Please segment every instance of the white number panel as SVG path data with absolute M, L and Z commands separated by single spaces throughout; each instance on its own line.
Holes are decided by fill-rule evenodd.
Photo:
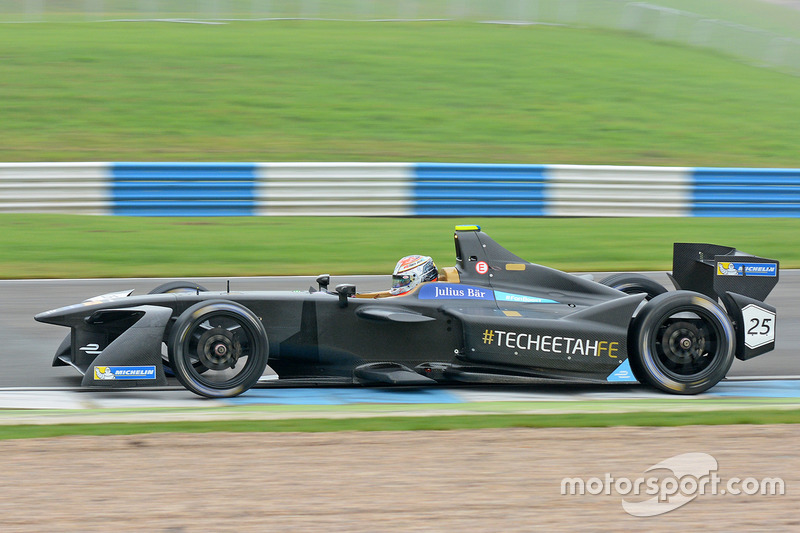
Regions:
M 745 345 L 752 350 L 774 341 L 775 337 L 776 314 L 766 310 L 753 304 L 749 304 L 742 309 L 742 313 L 745 332 Z

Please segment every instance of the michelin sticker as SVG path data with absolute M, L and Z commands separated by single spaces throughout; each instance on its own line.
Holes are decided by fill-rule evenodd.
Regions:
M 156 366 L 96 366 L 94 369 L 94 380 L 131 380 L 156 379 Z
M 531 296 L 508 293 L 500 291 L 494 291 L 495 299 L 499 302 L 535 303 L 560 303 L 555 300 Z
M 717 275 L 722 276 L 751 276 L 774 277 L 777 275 L 777 264 L 773 263 L 746 263 L 724 262 L 717 262 Z
M 456 299 L 489 300 L 493 300 L 492 291 L 482 288 L 458 284 L 438 283 L 424 284 L 420 290 L 418 298 L 423 299 L 449 300 Z

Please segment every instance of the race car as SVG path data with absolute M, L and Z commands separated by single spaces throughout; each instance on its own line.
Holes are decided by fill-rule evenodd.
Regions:
M 615 274 L 599 282 L 525 261 L 499 245 L 477 226 L 455 226 L 455 266 L 442 268 L 435 280 L 423 282 L 401 296 L 388 292 L 359 293 L 353 284 L 340 284 L 329 291 L 331 276 L 318 276 L 318 287 L 294 291 L 211 292 L 193 282 L 175 281 L 156 288 L 149 294 L 133 296 L 130 291 L 107 294 L 34 316 L 37 321 L 69 327 L 71 332 L 56 351 L 53 366 L 70 365 L 83 374 L 82 386 L 100 388 L 162 386 L 172 373 L 189 390 L 206 397 L 232 397 L 258 384 L 268 365 L 279 377 L 272 384 L 297 385 L 323 384 L 424 386 L 440 383 L 539 383 L 549 379 L 600 382 L 638 382 L 673 394 L 697 394 L 711 388 L 726 376 L 734 357 L 744 360 L 769 352 L 775 345 L 776 309 L 763 302 L 779 280 L 779 261 L 744 254 L 733 248 L 709 244 L 674 243 L 672 291 L 641 274 Z

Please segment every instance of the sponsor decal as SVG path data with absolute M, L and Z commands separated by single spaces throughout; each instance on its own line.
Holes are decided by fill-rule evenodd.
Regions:
M 627 358 L 618 368 L 607 377 L 607 382 L 633 382 L 637 381 L 633 374 L 631 369 L 629 360 Z
M 156 370 L 155 366 L 96 366 L 94 369 L 94 380 L 129 380 L 156 379 Z
M 745 331 L 744 339 L 746 347 L 753 349 L 769 344 L 775 340 L 775 322 L 776 314 L 753 304 L 749 304 L 742 309 L 742 314 Z
M 99 345 L 95 343 L 91 343 L 78 349 L 82 351 L 89 355 L 99 355 L 102 351 L 99 346 Z
M 398 273 L 407 271 L 415 268 L 425 263 L 427 259 L 427 256 L 413 255 L 402 258 L 397 264 L 396 269 Z
M 604 341 L 561 336 L 546 335 L 487 329 L 482 333 L 482 341 L 484 345 L 503 347 L 516 350 L 569 355 L 600 357 L 605 356 L 616 359 L 621 343 L 614 341 Z
M 484 261 L 480 261 L 476 263 L 475 267 L 475 271 L 479 274 L 483 275 L 487 273 L 489 269 L 489 268 L 488 264 Z
M 437 299 L 441 300 L 462 299 L 485 300 L 493 300 L 494 298 L 491 290 L 477 287 L 457 284 L 439 283 L 429 283 L 422 286 L 419 292 L 418 299 Z
M 751 276 L 776 277 L 778 268 L 776 263 L 747 263 L 725 262 L 717 262 L 717 275 L 722 276 Z
M 506 302 L 529 303 L 560 303 L 555 300 L 531 296 L 509 293 L 498 291 L 494 291 L 495 299 L 498 301 Z

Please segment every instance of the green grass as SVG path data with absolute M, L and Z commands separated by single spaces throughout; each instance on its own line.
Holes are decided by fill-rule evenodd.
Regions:
M 702 218 L 580 219 L 528 218 L 452 219 L 297 217 L 175 218 L 147 218 L 0 214 L 0 278 L 165 277 L 330 274 L 389 274 L 398 258 L 413 253 L 431 254 L 440 267 L 455 264 L 452 235 L 455 223 L 476 223 L 502 245 L 526 260 L 569 271 L 671 270 L 672 242 L 709 242 L 732 246 L 753 254 L 780 260 L 783 268 L 800 268 L 800 219 L 706 219 Z
M 327 419 L 245 420 L 155 423 L 121 423 L 0 426 L 0 440 L 27 438 L 40 438 L 73 435 L 122 435 L 171 432 L 194 433 L 219 432 L 308 432 L 444 430 L 521 427 L 602 427 L 625 426 L 676 426 L 699 425 L 764 424 L 800 424 L 800 410 L 763 410 L 729 411 L 722 410 L 701 412 L 640 412 L 620 414 L 598 413 L 582 413 L 543 415 L 476 415 Z
M 534 20 L 542 22 L 559 22 L 572 21 L 569 14 L 574 7 L 580 25 L 616 26 L 621 18 L 626 2 L 604 2 L 600 0 L 582 0 L 566 6 L 564 0 L 538 0 L 534 2 L 498 2 L 494 0 L 472 0 L 458 4 L 450 0 L 373 0 L 357 2 L 350 0 L 322 0 L 311 3 L 294 0 L 225 0 L 221 2 L 190 2 L 177 0 L 146 3 L 139 0 L 108 0 L 88 4 L 85 0 L 48 0 L 42 3 L 42 13 L 25 11 L 25 3 L 31 4 L 33 0 L 6 0 L 0 7 L 0 21 L 36 21 L 82 22 L 95 20 L 184 18 L 205 19 L 245 19 L 295 17 L 314 17 L 331 19 L 450 18 L 465 20 Z M 718 19 L 800 37 L 800 10 L 780 3 L 761 0 L 656 0 L 647 4 L 678 9 L 713 19 Z
M 0 34 L 0 161 L 170 160 L 175 161 L 441 161 L 539 163 L 583 163 L 784 167 L 800 167 L 800 78 L 744 65 L 721 55 L 611 31 L 542 26 L 516 27 L 449 22 L 416 24 L 283 21 L 266 23 L 242 22 L 218 26 L 155 23 L 41 24 L 4 25 Z

